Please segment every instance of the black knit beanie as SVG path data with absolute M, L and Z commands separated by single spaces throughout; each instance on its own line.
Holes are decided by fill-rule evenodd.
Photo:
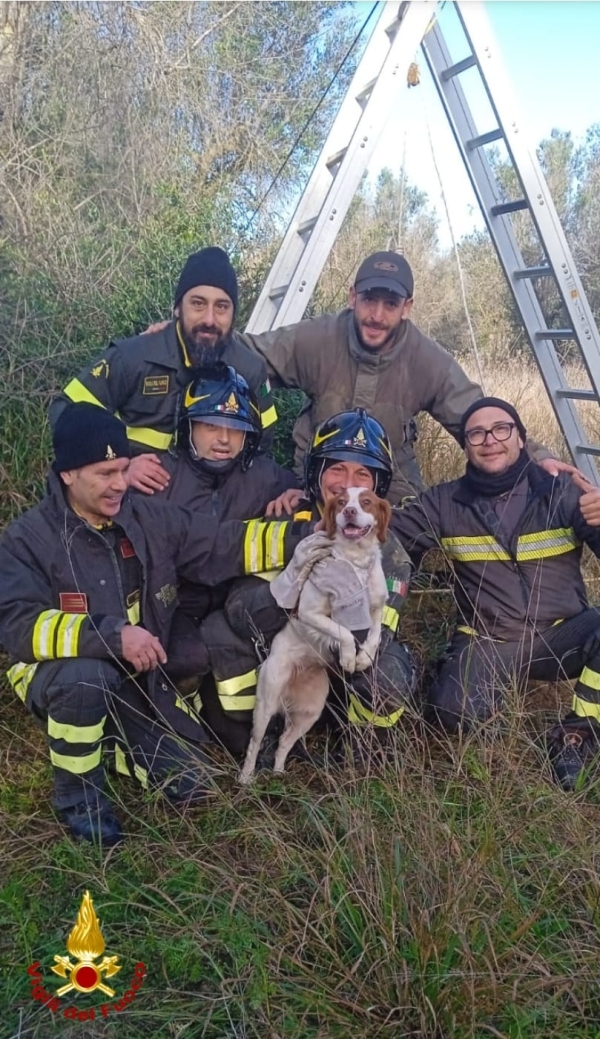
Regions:
M 519 434 L 523 442 L 526 442 L 527 431 L 519 415 L 514 407 L 509 403 L 499 398 L 491 397 L 482 397 L 467 408 L 462 416 L 459 429 L 459 443 L 463 449 L 465 446 L 465 427 L 469 417 L 479 410 L 486 407 L 494 407 L 505 411 L 515 423 Z
M 53 433 L 53 445 L 55 457 L 53 468 L 56 474 L 104 461 L 131 457 L 131 451 L 124 424 L 104 408 L 87 403 L 71 403 L 64 408 L 59 417 Z
M 238 305 L 238 289 L 236 273 L 226 253 L 220 247 L 207 247 L 189 256 L 183 268 L 175 291 L 174 306 L 177 306 L 184 294 L 191 289 L 203 285 L 210 286 L 222 289 L 231 299 L 236 310 Z

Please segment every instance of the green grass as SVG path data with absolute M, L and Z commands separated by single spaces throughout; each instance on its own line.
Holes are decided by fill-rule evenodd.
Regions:
M 212 807 L 179 814 L 125 780 L 115 782 L 113 791 L 130 838 L 124 847 L 104 854 L 66 839 L 49 808 L 51 776 L 41 735 L 8 694 L 2 720 L 1 847 L 4 865 L 0 899 L 2 1037 L 90 1036 L 304 1039 L 399 1037 L 482 1039 L 487 1036 L 599 1038 L 600 877 L 596 836 L 600 819 L 598 788 L 570 797 L 556 788 L 529 732 L 546 723 L 547 704 L 532 717 L 514 709 L 503 739 L 493 744 L 472 737 L 460 743 L 405 726 L 384 764 L 317 772 L 306 764 L 294 763 L 284 778 L 262 775 L 249 791 L 236 787 L 233 762 Z M 104 1020 L 68 1022 L 31 1000 L 26 967 L 39 959 L 47 991 L 56 991 L 52 956 L 63 953 L 84 889 L 92 892 L 109 954 L 117 954 L 124 968 L 113 984 L 120 994 L 140 959 L 149 968 L 145 985 L 129 1008 Z M 94 1004 L 94 997 L 79 997 L 79 1007 Z

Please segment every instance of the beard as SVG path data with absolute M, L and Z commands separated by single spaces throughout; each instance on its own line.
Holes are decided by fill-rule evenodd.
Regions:
M 362 335 L 360 326 L 355 315 L 353 315 L 354 327 L 359 344 L 363 349 L 371 354 L 381 352 L 391 344 L 398 334 L 400 326 L 400 322 L 390 328 L 384 340 L 380 343 L 376 345 L 366 342 Z
M 213 325 L 201 323 L 189 327 L 180 321 L 181 331 L 192 367 L 197 370 L 206 367 L 210 367 L 221 362 L 224 351 L 231 338 L 231 330 L 225 333 Z M 207 342 L 200 337 L 208 335 L 214 337 L 213 342 Z

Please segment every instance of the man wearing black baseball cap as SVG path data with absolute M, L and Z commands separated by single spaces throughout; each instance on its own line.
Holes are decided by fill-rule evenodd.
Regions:
M 394 503 L 424 487 L 414 452 L 416 433 L 415 416 L 426 410 L 457 439 L 461 415 L 470 404 L 482 397 L 482 387 L 470 380 L 456 360 L 411 321 L 415 283 L 408 259 L 394 251 L 377 251 L 366 258 L 359 267 L 349 292 L 348 307 L 337 314 L 328 314 L 259 334 L 235 335 L 264 359 L 272 386 L 303 390 L 308 399 L 294 426 L 295 470 L 301 483 L 305 456 L 316 428 L 334 414 L 362 407 L 380 422 L 386 430 L 394 453 L 394 473 L 387 497 Z M 538 445 L 529 444 L 531 454 L 554 473 L 569 466 L 549 457 L 549 452 Z M 288 491 L 275 507 L 290 512 L 303 493 L 299 490 Z
M 259 401 L 263 430 L 267 432 L 277 417 L 270 393 L 265 363 L 232 333 L 238 302 L 238 285 L 236 273 L 227 254 L 220 247 L 210 246 L 191 254 L 183 266 L 174 293 L 173 320 L 162 324 L 153 334 L 112 341 L 106 350 L 69 382 L 62 394 L 51 406 L 50 421 L 53 426 L 68 401 L 94 403 L 121 417 L 126 424 L 133 457 L 128 477 L 131 486 L 149 495 L 162 491 L 169 482 L 169 473 L 161 463 L 176 434 L 184 391 L 200 367 L 219 362 L 232 366 L 244 377 Z

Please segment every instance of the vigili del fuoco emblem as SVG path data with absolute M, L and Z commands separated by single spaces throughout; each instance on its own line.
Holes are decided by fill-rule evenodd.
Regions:
M 111 997 L 115 994 L 114 990 L 103 982 L 103 978 L 110 978 L 121 970 L 117 956 L 106 956 L 98 963 L 93 962 L 105 951 L 105 943 L 89 892 L 85 891 L 76 922 L 67 939 L 66 946 L 70 956 L 54 955 L 55 965 L 50 969 L 60 977 L 68 978 L 68 983 L 57 990 L 57 995 L 62 996 L 73 990 L 88 994 L 98 990 Z

